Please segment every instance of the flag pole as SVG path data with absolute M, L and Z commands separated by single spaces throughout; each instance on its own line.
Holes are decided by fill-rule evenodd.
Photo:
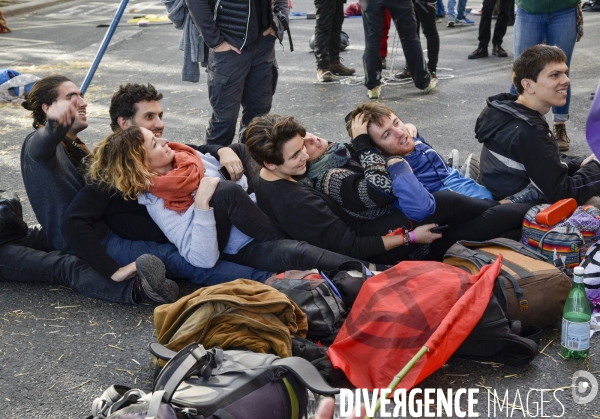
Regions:
M 90 68 L 87 73 L 80 89 L 83 95 L 85 93 L 107 48 L 128 3 L 128 0 L 121 0 L 121 3 L 111 24 L 102 42 L 94 60 Z
M 396 375 L 392 381 L 388 386 L 391 390 L 392 394 L 400 382 L 410 371 L 414 366 L 429 350 L 428 346 L 423 346 L 419 351 Z M 373 416 L 369 416 L 365 415 L 364 419 L 372 419 L 377 413 L 380 409 L 381 405 L 381 395 L 377 400 L 374 411 Z

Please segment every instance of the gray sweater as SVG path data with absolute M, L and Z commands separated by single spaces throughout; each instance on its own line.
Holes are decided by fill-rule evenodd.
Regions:
M 61 126 L 54 121 L 49 120 L 44 128 L 40 128 L 27 136 L 23 144 L 21 152 L 21 171 L 26 191 L 32 207 L 38 221 L 42 226 L 46 233 L 49 243 L 58 250 L 67 250 L 68 246 L 61 233 L 61 220 L 67 208 L 84 184 L 84 179 L 71 160 L 61 142 L 70 128 Z

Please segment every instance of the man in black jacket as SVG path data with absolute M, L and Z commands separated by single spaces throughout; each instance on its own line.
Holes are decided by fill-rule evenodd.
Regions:
M 288 0 L 185 0 L 191 16 L 209 48 L 207 72 L 208 72 L 208 93 L 213 112 L 206 134 L 207 144 L 231 145 L 234 136 L 240 105 L 243 109 L 240 130 L 240 142 L 245 143 L 245 127 L 256 116 L 269 113 L 278 79 L 274 46 L 276 38 L 283 39 L 283 29 L 278 16 L 289 18 Z
M 478 118 L 475 129 L 476 137 L 483 146 L 480 162 L 481 183 L 492 192 L 494 199 L 501 200 L 507 198 L 513 202 L 522 202 L 542 198 L 551 203 L 567 198 L 575 198 L 580 206 L 591 198 L 600 194 L 600 164 L 593 154 L 586 159 L 559 154 L 557 143 L 544 117 L 553 106 L 563 106 L 566 101 L 569 80 L 565 54 L 559 47 L 536 45 L 525 50 L 515 61 L 513 67 L 513 83 L 520 95 L 502 94 L 488 98 L 487 105 Z

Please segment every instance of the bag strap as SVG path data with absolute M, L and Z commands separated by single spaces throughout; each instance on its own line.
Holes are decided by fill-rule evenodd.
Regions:
M 533 258 L 538 260 L 547 262 L 546 258 L 542 255 L 529 248 L 521 243 L 510 239 L 502 238 L 496 238 L 486 241 L 479 242 L 475 241 L 459 241 L 456 243 L 468 248 L 475 247 L 480 247 L 483 245 L 488 245 L 492 244 L 497 245 L 511 249 L 519 253 Z
M 275 360 L 272 365 L 283 366 L 289 371 L 306 387 L 315 393 L 325 395 L 332 396 L 339 393 L 339 390 L 328 385 L 315 367 L 308 361 L 303 358 L 297 357 L 289 357 Z

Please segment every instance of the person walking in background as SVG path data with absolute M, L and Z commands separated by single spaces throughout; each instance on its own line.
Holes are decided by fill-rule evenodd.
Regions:
M 467 58 L 474 59 L 488 57 L 488 47 L 491 35 L 491 26 L 493 11 L 497 0 L 484 0 L 483 5 L 481 18 L 479 26 L 479 47 L 471 53 Z M 501 45 L 508 26 L 509 16 L 510 0 L 499 0 L 499 11 L 494 30 L 493 37 L 491 38 L 493 47 L 492 54 L 498 57 L 507 57 L 508 55 Z
M 368 90 L 368 98 L 373 99 L 378 99 L 381 93 L 382 63 L 380 53 L 384 17 L 386 9 L 390 12 L 399 35 L 409 70 L 416 87 L 422 90 L 427 94 L 431 92 L 437 84 L 437 78 L 432 78 L 425 64 L 422 48 L 417 33 L 417 23 L 412 0 L 360 0 L 363 17 L 363 24 L 365 35 L 365 48 L 363 56 L 363 61 L 365 72 L 365 85 Z
M 447 27 L 464 26 L 469 26 L 474 24 L 474 21 L 467 19 L 465 15 L 467 0 L 458 0 L 458 2 L 455 0 L 448 0 Z M 457 6 L 455 11 L 455 5 Z
M 350 76 L 355 73 L 355 69 L 346 67 L 342 64 L 339 56 L 340 52 L 340 40 L 341 30 L 344 19 L 344 10 L 343 6 L 346 0 L 314 0 L 316 11 L 315 40 L 315 46 L 314 51 L 317 61 L 317 79 L 321 82 L 330 82 L 334 81 L 335 75 L 342 76 Z
M 576 41 L 580 40 L 578 24 L 579 23 L 578 14 L 579 0 L 558 0 L 550 2 L 543 2 L 532 0 L 516 0 L 517 10 L 514 28 L 514 53 L 515 59 L 528 47 L 544 43 L 553 46 L 558 46 L 567 56 L 566 65 L 571 68 L 570 63 Z M 566 105 L 552 107 L 554 124 L 553 129 L 553 135 L 556 140 L 560 151 L 568 151 L 570 140 L 567 134 L 565 122 L 569 119 L 569 110 L 571 91 L 570 85 L 567 92 Z M 511 88 L 511 93 L 517 94 L 514 84 Z

